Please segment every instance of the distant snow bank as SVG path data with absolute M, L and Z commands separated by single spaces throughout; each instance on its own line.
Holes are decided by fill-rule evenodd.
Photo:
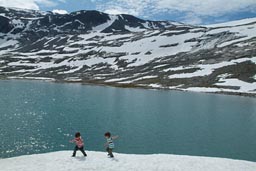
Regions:
M 256 171 L 256 163 L 252 162 L 219 158 L 202 157 L 184 156 L 164 154 L 143 155 L 123 154 L 115 154 L 116 158 L 112 159 L 106 157 L 106 153 L 100 152 L 93 152 L 91 151 L 87 152 L 88 156 L 87 158 L 80 156 L 74 158 L 70 157 L 72 153 L 71 151 L 63 151 L 57 152 L 43 154 L 24 156 L 6 159 L 1 159 L 0 162 L 1 170 L 6 171 L 104 171 L 136 171 L 134 170 L 143 171 L 143 170 L 150 171 Z

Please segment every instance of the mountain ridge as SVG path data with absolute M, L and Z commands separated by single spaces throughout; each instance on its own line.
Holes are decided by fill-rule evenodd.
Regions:
M 67 14 L 61 14 L 50 12 L 43 12 L 32 10 L 27 10 L 8 8 L 0 7 L 1 18 L 5 17 L 5 19 L 9 19 L 13 16 L 16 20 L 20 20 L 20 23 L 14 22 L 16 23 L 10 21 L 10 26 L 13 26 L 8 31 L 11 33 L 17 33 L 13 29 L 18 26 L 19 30 L 17 31 L 23 31 L 28 23 L 26 23 L 26 20 L 34 18 L 30 24 L 34 29 L 39 25 L 42 27 L 47 27 L 48 30 L 51 30 L 51 27 L 56 26 L 63 26 L 65 23 L 65 27 L 66 27 L 70 24 L 73 27 L 69 27 L 67 31 L 74 29 L 81 32 L 77 33 L 85 33 L 94 29 L 91 27 L 106 23 L 110 20 L 115 20 L 108 26 L 112 28 L 107 27 L 100 31 L 106 33 L 116 31 L 125 31 L 123 32 L 129 31 L 124 28 L 124 25 L 133 27 L 137 27 L 151 29 L 162 29 L 173 26 L 170 21 L 157 21 L 143 20 L 138 18 L 131 15 L 124 14 L 116 15 L 111 15 L 101 12 L 94 10 L 82 10 L 74 12 Z M 16 12 L 16 16 L 9 15 Z M 62 28 L 63 31 L 65 28 Z

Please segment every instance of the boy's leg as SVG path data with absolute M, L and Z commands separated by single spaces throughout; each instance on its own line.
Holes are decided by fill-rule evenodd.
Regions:
M 83 153 L 84 156 L 88 156 L 87 155 L 84 150 L 84 147 L 82 147 L 78 149 Z
M 110 157 L 113 158 L 114 156 L 112 151 L 114 150 L 110 148 L 108 148 L 108 152 Z
M 76 155 L 76 151 L 78 150 L 78 146 L 75 146 L 72 157 L 75 157 Z
M 108 153 L 108 155 L 110 155 L 109 152 L 109 147 L 107 147 L 106 150 Z

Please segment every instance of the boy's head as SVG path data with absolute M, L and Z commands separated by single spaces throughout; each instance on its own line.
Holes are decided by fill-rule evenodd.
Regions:
M 110 138 L 111 137 L 111 133 L 109 132 L 107 132 L 104 134 L 106 138 Z
M 75 135 L 76 138 L 79 138 L 81 136 L 80 132 L 77 132 Z

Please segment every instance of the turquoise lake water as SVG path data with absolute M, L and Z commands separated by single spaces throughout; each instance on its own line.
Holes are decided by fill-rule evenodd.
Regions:
M 45 82 L 41 81 L 25 81 L 12 80 L 8 81 L 0 81 L 0 158 L 12 157 L 21 155 L 73 149 L 74 145 L 69 143 L 76 131 L 80 131 L 85 141 L 87 150 L 104 151 L 105 140 L 103 134 L 107 131 L 111 131 L 115 135 L 120 135 L 119 139 L 115 141 L 116 147 L 115 152 L 141 154 L 162 153 L 203 156 L 221 157 L 256 161 L 256 98 L 184 92 L 135 89 L 125 89 L 109 87 Z

